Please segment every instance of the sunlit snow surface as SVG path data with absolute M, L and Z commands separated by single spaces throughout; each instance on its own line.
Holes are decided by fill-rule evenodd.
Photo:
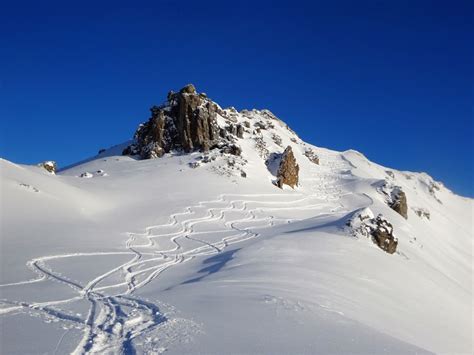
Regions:
M 225 156 L 194 168 L 188 166 L 202 154 L 167 154 L 161 159 L 142 161 L 118 155 L 119 149 L 112 149 L 84 163 L 51 175 L 42 168 L 1 161 L 1 222 L 0 349 L 2 354 L 63 353 L 207 353 L 307 353 L 311 354 L 356 353 L 391 354 L 427 353 L 472 354 L 472 200 L 456 196 L 443 186 L 433 192 L 431 178 L 426 175 L 387 170 L 354 151 L 340 153 L 312 146 L 320 159 L 320 165 L 312 164 L 303 154 L 307 146 L 277 120 L 274 129 L 261 133 L 270 152 L 280 152 L 288 145 L 292 145 L 300 168 L 300 187 L 281 190 L 272 184 L 273 177 L 257 152 L 249 132 L 241 141 L 244 177 L 228 166 Z M 353 214 L 368 207 L 375 215 L 381 213 L 392 223 L 399 242 L 397 253 L 389 256 L 368 239 L 352 235 L 345 224 Z M 410 214 L 407 221 L 388 207 L 379 187 L 384 179 L 406 191 Z M 414 208 L 429 211 L 430 219 L 415 215 Z M 283 139 L 280 147 L 271 136 L 276 133 Z

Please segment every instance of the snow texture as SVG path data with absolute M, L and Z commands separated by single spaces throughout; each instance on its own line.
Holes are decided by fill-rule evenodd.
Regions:
M 457 196 L 425 174 L 398 171 L 377 165 L 355 151 L 337 152 L 307 144 L 268 110 L 246 110 L 239 113 L 233 108 L 221 110 L 216 119 L 222 128 L 231 121 L 244 127 L 243 137 L 236 140 L 242 152 L 238 157 L 217 150 L 187 154 L 171 151 L 159 159 L 139 160 L 120 154 L 125 144 L 101 152 L 97 156 L 52 174 L 40 167 L 20 165 L 1 159 L 0 354 L 46 353 L 51 354 L 145 354 L 222 353 L 401 354 L 472 354 L 472 278 L 473 200 Z M 271 154 L 281 154 L 286 146 L 291 146 L 300 169 L 299 185 L 293 189 L 279 189 L 271 183 L 275 178 L 266 163 Z M 387 254 L 369 239 L 353 233 L 381 214 L 391 225 L 399 241 L 395 254 Z M 407 220 L 391 209 L 380 189 L 387 182 L 404 190 L 410 207 Z M 309 149 L 319 165 L 307 158 Z M 430 219 L 418 216 L 428 210 Z

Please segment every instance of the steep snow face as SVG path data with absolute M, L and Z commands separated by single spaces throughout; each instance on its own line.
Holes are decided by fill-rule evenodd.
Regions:
M 356 151 L 336 152 L 307 144 L 269 111 L 224 109 L 218 108 L 216 116 L 218 126 L 240 125 L 244 131 L 225 130 L 241 154 L 220 147 L 204 152 L 183 153 L 173 149 L 156 159 L 141 160 L 120 154 L 129 143 L 101 152 L 98 156 L 53 174 L 40 167 L 19 165 L 1 159 L 1 210 L 0 353 L 217 353 L 449 353 L 472 354 L 472 277 L 473 201 L 456 195 L 425 174 L 396 171 L 373 163 Z M 275 184 L 280 156 L 289 145 L 299 166 L 299 186 L 279 188 Z M 376 246 L 370 233 L 360 233 L 362 227 L 373 226 L 379 214 L 389 223 L 398 244 L 393 255 Z M 408 205 L 407 220 L 389 206 L 386 188 L 404 191 Z

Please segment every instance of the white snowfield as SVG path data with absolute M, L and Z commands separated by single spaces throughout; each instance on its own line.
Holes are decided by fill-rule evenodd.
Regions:
M 373 163 L 356 151 L 336 152 L 306 144 L 266 111 L 232 112 L 239 122 L 273 122 L 274 128 L 263 129 L 256 139 L 249 129 L 237 143 L 242 147 L 242 157 L 209 153 L 214 159 L 201 160 L 202 153 L 170 154 L 155 160 L 137 160 L 120 154 L 123 146 L 114 147 L 85 162 L 52 174 L 40 167 L 20 165 L 1 159 L 1 203 L 0 354 L 161 354 L 403 354 L 473 354 L 472 285 L 473 200 L 457 196 L 425 174 L 396 171 Z M 370 239 L 351 231 L 346 223 L 361 212 L 375 216 L 381 213 L 392 225 L 398 241 L 397 253 L 387 254 Z M 290 144 L 300 166 L 299 187 L 279 189 L 265 163 L 262 141 L 269 153 L 280 153 Z M 407 194 L 408 220 L 388 207 L 383 189 L 389 186 L 399 186 Z M 304 154 L 309 147 L 319 156 L 320 164 L 314 164 Z

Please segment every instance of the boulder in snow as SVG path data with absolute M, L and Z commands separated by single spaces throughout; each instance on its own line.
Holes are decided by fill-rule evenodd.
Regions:
M 353 216 L 346 224 L 351 228 L 352 235 L 357 236 L 361 235 L 366 237 L 370 237 L 373 242 L 381 249 L 390 254 L 392 254 L 396 252 L 398 244 L 398 240 L 393 233 L 393 226 L 384 216 L 380 214 L 375 218 L 373 212 L 368 208 L 363 209 L 363 210 L 356 212 Z
M 402 216 L 406 219 L 408 218 L 408 210 L 406 194 L 398 187 L 397 187 L 392 190 L 391 198 L 392 198 L 390 205 L 391 208 Z
M 56 162 L 52 161 L 45 161 L 40 163 L 37 165 L 43 168 L 49 172 L 49 173 L 54 174 L 55 174 L 56 170 L 57 170 L 57 166 Z

